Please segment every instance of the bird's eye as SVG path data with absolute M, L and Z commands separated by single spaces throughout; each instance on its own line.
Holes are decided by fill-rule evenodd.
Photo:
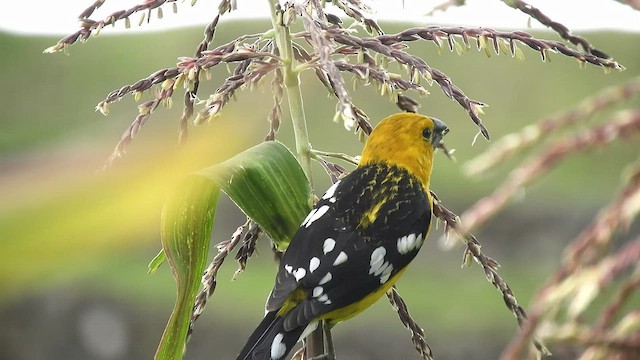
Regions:
M 427 128 L 423 130 L 423 137 L 428 140 L 432 139 L 431 138 L 432 133 L 430 129 Z

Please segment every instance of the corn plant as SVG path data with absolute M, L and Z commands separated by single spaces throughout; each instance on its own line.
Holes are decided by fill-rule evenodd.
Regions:
M 140 100 L 144 92 L 153 92 L 152 99 L 138 104 L 138 112 L 106 161 L 105 169 L 124 154 L 127 147 L 161 105 L 171 106 L 177 93 L 181 93 L 183 109 L 179 122 L 178 141 L 185 142 L 192 127 L 210 122 L 221 114 L 236 92 L 270 86 L 274 103 L 267 117 L 269 128 L 263 142 L 224 163 L 185 176 L 185 182 L 173 192 L 162 213 L 162 252 L 149 264 L 152 272 L 166 259 L 177 282 L 178 299 L 157 350 L 156 359 L 181 359 L 194 325 L 215 290 L 218 271 L 228 255 L 236 250 L 241 272 L 253 253 L 259 238 L 269 237 L 276 253 L 284 251 L 294 231 L 314 203 L 311 163 L 317 161 L 335 183 L 347 170 L 335 160 L 357 165 L 357 156 L 313 149 L 309 140 L 299 74 L 310 70 L 335 101 L 335 120 L 362 142 L 373 129 L 364 104 L 354 104 L 346 79 L 378 87 L 380 96 L 396 104 L 401 111 L 418 112 L 420 97 L 429 95 L 428 88 L 436 88 L 447 98 L 454 100 L 482 138 L 490 140 L 490 132 L 481 119 L 485 103 L 467 96 L 444 71 L 431 66 L 428 59 L 413 55 L 408 44 L 419 41 L 462 56 L 473 49 L 523 59 L 526 52 L 537 53 L 545 62 L 552 53 L 575 59 L 581 66 L 598 66 L 609 72 L 625 69 L 618 62 L 540 10 L 520 0 L 501 0 L 503 4 L 525 14 L 556 32 L 561 41 L 539 38 L 524 31 L 499 31 L 488 28 L 430 25 L 409 28 L 396 33 L 386 33 L 362 0 L 311 0 L 289 1 L 266 0 L 272 25 L 258 34 L 245 34 L 223 45 L 214 41 L 214 34 L 224 29 L 221 18 L 236 8 L 236 0 L 219 0 L 218 12 L 204 29 L 204 36 L 192 55 L 179 58 L 175 67 L 160 69 L 135 82 L 110 92 L 95 108 L 106 116 L 112 104 L 128 95 Z M 551 116 L 495 141 L 491 148 L 463 166 L 471 177 L 501 165 L 506 158 L 529 151 L 531 156 L 514 169 L 503 185 L 458 216 L 445 206 L 446 201 L 435 195 L 433 214 L 444 226 L 444 234 L 454 233 L 464 246 L 463 266 L 475 260 L 493 286 L 498 289 L 508 310 L 514 315 L 521 329 L 502 354 L 503 359 L 521 359 L 532 343 L 533 356 L 550 354 L 541 342 L 574 344 L 581 347 L 581 359 L 602 359 L 611 356 L 629 356 L 640 351 L 640 314 L 637 310 L 620 314 L 624 305 L 639 288 L 640 237 L 614 251 L 609 245 L 616 232 L 630 224 L 640 209 L 640 165 L 631 167 L 618 194 L 567 248 L 565 258 L 556 272 L 541 288 L 528 316 L 505 280 L 498 273 L 498 262 L 482 253 L 479 240 L 471 233 L 503 208 L 523 188 L 545 176 L 565 158 L 592 148 L 624 140 L 636 140 L 640 129 L 640 109 L 630 109 L 606 121 L 579 129 L 593 114 L 634 97 L 640 90 L 640 79 L 635 79 L 591 97 L 568 113 Z M 110 14 L 98 21 L 92 15 L 106 1 L 97 0 L 79 15 L 80 28 L 44 51 L 48 53 L 69 52 L 71 45 L 88 40 L 107 26 L 123 22 L 128 28 L 134 16 L 142 24 L 171 6 L 176 13 L 179 7 L 177 0 L 151 0 Z M 207 267 L 207 253 L 220 189 L 230 196 L 248 218 L 226 241 L 216 245 L 218 253 Z M 434 359 L 424 331 L 412 317 L 397 289 L 393 287 L 386 296 L 405 327 L 410 330 L 412 343 L 422 359 Z M 617 287 L 617 294 L 600 313 L 595 325 L 587 323 L 580 317 L 606 287 Z M 201 82 L 212 82 L 211 69 L 225 65 L 234 67 L 213 93 L 200 94 Z M 324 353 L 321 327 L 305 341 L 307 359 Z M 285 120 L 292 122 L 296 141 L 288 145 L 278 141 L 279 126 Z M 448 1 L 435 8 L 434 12 L 465 5 L 465 1 Z M 638 10 L 636 1 L 623 1 L 633 10 Z M 288 110 L 281 106 L 286 96 Z

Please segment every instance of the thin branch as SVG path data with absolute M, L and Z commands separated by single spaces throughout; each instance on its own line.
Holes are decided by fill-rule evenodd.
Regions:
M 581 317 L 593 302 L 603 291 L 640 262 L 640 240 L 628 243 L 614 254 L 605 257 L 596 263 L 583 266 L 562 279 L 547 289 L 544 298 L 540 300 L 541 306 L 545 308 L 550 318 L 562 316 L 567 319 L 569 323 L 581 322 Z M 547 321 L 539 327 L 545 329 Z M 543 331 L 546 338 L 549 331 Z M 561 267 L 568 265 L 564 262 Z
M 420 85 L 412 81 L 404 79 L 397 74 L 393 74 L 381 69 L 365 64 L 350 64 L 343 61 L 336 61 L 335 64 L 339 70 L 349 72 L 355 75 L 360 79 L 368 82 L 372 80 L 377 82 L 382 86 L 386 86 L 393 90 L 400 90 L 404 91 L 409 90 L 413 90 L 422 95 L 428 94 L 428 91 Z
M 284 79 L 283 70 L 277 67 L 274 71 L 274 75 L 271 83 L 271 87 L 273 94 L 273 105 L 267 119 L 269 123 L 269 131 L 265 138 L 265 141 L 270 141 L 275 140 L 276 133 L 278 132 L 282 119 L 282 102 L 284 95 Z
M 451 230 L 465 243 L 466 247 L 463 258 L 463 266 L 467 266 L 471 259 L 475 260 L 483 269 L 486 278 L 502 294 L 503 300 L 508 309 L 514 314 L 520 327 L 525 327 L 528 321 L 526 312 L 518 303 L 512 291 L 506 282 L 497 272 L 500 265 L 493 259 L 483 254 L 481 250 L 481 246 L 476 237 L 468 231 L 466 227 L 460 222 L 460 218 L 454 213 L 444 206 L 435 193 L 431 192 L 433 199 L 433 215 L 445 224 L 444 232 L 447 237 Z M 545 356 L 551 354 L 541 343 L 534 339 L 533 343 L 540 354 Z
M 246 235 L 248 231 L 254 224 L 251 220 L 247 219 L 247 221 L 232 234 L 230 239 L 223 241 L 216 245 L 218 252 L 210 264 L 205 271 L 202 277 L 202 282 L 203 286 L 201 290 L 198 294 L 195 301 L 191 316 L 187 338 L 189 338 L 193 331 L 195 323 L 204 310 L 208 300 L 214 292 L 217 284 L 217 273 L 228 255 L 240 242 Z
M 132 93 L 137 97 L 143 92 L 149 89 L 154 85 L 161 84 L 168 80 L 176 78 L 181 72 L 177 66 L 172 68 L 167 68 L 158 70 L 147 77 L 139 80 L 133 84 L 124 86 L 109 93 L 105 99 L 99 102 L 96 106 L 96 111 L 100 111 L 103 115 L 107 115 L 109 111 L 109 104 L 113 103 L 120 100 L 125 96 Z
M 174 89 L 175 79 L 168 79 L 163 82 L 162 89 L 159 91 L 154 100 L 146 101 L 138 106 L 138 114 L 130 126 L 123 133 L 120 140 L 116 145 L 112 153 L 106 161 L 104 168 L 105 169 L 109 168 L 115 161 L 123 156 L 127 147 L 158 106 L 163 102 L 167 107 L 171 107 L 171 99 Z
M 115 26 L 118 21 L 124 20 L 127 28 L 131 27 L 129 17 L 139 12 L 149 12 L 146 15 L 143 13 L 138 24 L 140 25 L 144 22 L 145 18 L 149 21 L 151 17 L 151 11 L 158 8 L 158 17 L 162 17 L 162 13 L 161 6 L 167 3 L 173 3 L 174 7 L 174 12 L 177 11 L 176 4 L 178 0 L 147 0 L 128 9 L 120 10 L 112 13 L 102 20 L 93 20 L 89 18 L 97 8 L 101 6 L 104 0 L 97 0 L 80 14 L 79 18 L 81 26 L 81 29 L 61 39 L 54 45 L 44 50 L 45 53 L 51 53 L 58 52 L 62 50 L 67 51 L 67 48 L 79 40 L 83 42 L 87 41 L 91 35 L 97 36 L 101 29 L 109 25 Z M 232 0 L 221 0 L 218 7 L 219 15 L 226 13 L 234 8 Z M 194 0 L 191 5 L 195 4 Z
M 495 53 L 508 52 L 513 56 L 519 56 L 519 50 L 515 43 L 521 43 L 540 53 L 543 61 L 547 58 L 547 51 L 558 52 L 566 56 L 572 57 L 582 63 L 586 62 L 598 66 L 615 70 L 624 70 L 624 67 L 608 57 L 603 58 L 591 53 L 578 51 L 567 46 L 557 41 L 538 39 L 532 35 L 522 31 L 504 32 L 486 28 L 473 28 L 442 26 L 434 25 L 432 26 L 408 29 L 396 34 L 384 35 L 376 37 L 385 45 L 391 45 L 403 42 L 414 41 L 422 39 L 430 41 L 440 48 L 443 40 L 447 42 L 448 47 L 452 51 L 457 48 L 456 38 L 461 39 L 466 49 L 471 49 L 470 37 L 477 41 L 477 50 L 488 49 L 489 41 Z
M 305 68 L 313 68 L 318 79 L 328 90 L 332 94 L 339 99 L 338 90 L 335 88 L 332 80 L 324 70 L 316 64 L 318 59 L 312 57 L 305 49 L 298 45 L 293 44 L 293 53 L 295 58 L 302 63 Z M 352 103 L 349 104 L 356 121 L 356 131 L 361 141 L 364 141 L 364 138 L 370 134 L 373 128 L 367 115 L 359 108 Z M 342 112 L 339 109 L 334 116 L 334 122 L 338 122 L 340 119 L 344 119 Z M 404 99 L 400 99 L 401 95 L 398 95 L 398 105 L 401 106 L 407 104 Z M 308 32 L 300 33 L 292 36 L 302 37 L 308 36 Z M 339 62 L 335 62 L 336 67 L 340 68 Z M 369 61 L 370 66 L 375 64 L 371 61 Z M 366 53 L 363 59 L 368 59 Z
M 149 89 L 154 85 L 160 84 L 169 79 L 175 78 L 177 85 L 181 85 L 186 81 L 195 81 L 198 77 L 198 70 L 204 68 L 210 68 L 224 62 L 236 62 L 243 58 L 252 58 L 267 54 L 261 51 L 257 52 L 250 47 L 239 46 L 239 44 L 246 39 L 259 37 L 260 33 L 242 36 L 228 43 L 219 46 L 214 49 L 196 57 L 180 57 L 177 67 L 167 68 L 158 70 L 147 77 L 139 80 L 135 83 L 130 85 L 126 85 L 109 93 L 106 98 L 96 105 L 96 110 L 106 115 L 108 112 L 108 105 L 121 99 L 125 96 L 132 93 L 136 95 Z
M 174 89 L 184 81 L 195 81 L 193 77 L 196 73 L 196 68 L 206 69 L 222 62 L 232 62 L 241 61 L 232 76 L 228 77 L 225 81 L 207 101 L 203 110 L 199 112 L 195 120 L 196 125 L 212 119 L 219 114 L 221 110 L 238 88 L 246 83 L 252 84 L 256 83 L 270 71 L 279 66 L 276 62 L 268 63 L 262 63 L 255 69 L 247 73 L 248 66 L 261 56 L 273 56 L 272 54 L 259 51 L 241 50 L 222 55 L 215 51 L 205 52 L 201 58 L 182 58 L 177 68 L 179 74 L 175 76 L 176 69 L 164 69 L 155 73 L 149 78 L 143 79 L 131 86 L 126 86 L 119 90 L 111 93 L 107 98 L 97 105 L 96 109 L 106 114 L 108 110 L 108 104 L 131 92 L 140 93 L 140 90 L 149 88 L 157 81 L 170 75 L 175 77 L 163 80 L 161 89 L 154 100 L 147 101 L 139 105 L 139 114 L 125 131 L 106 163 L 105 168 L 111 166 L 115 160 L 122 157 L 127 147 L 141 128 L 147 121 L 155 109 L 163 102 L 170 106 Z M 199 66 L 198 60 L 205 58 Z
M 569 155 L 595 147 L 605 145 L 617 140 L 630 138 L 640 133 L 640 111 L 631 111 L 620 114 L 609 122 L 576 135 L 561 139 L 553 143 L 544 150 L 511 172 L 506 181 L 490 195 L 478 201 L 462 215 L 465 226 L 471 230 L 484 223 L 504 207 L 513 196 L 530 183 L 536 180 L 556 166 Z
M 96 0 L 96 1 L 84 10 L 78 17 L 78 19 L 84 19 L 90 17 L 94 12 L 96 10 L 104 4 L 105 0 Z
M 375 20 L 364 15 L 364 12 L 371 12 L 371 10 L 365 5 L 359 1 L 355 1 L 335 0 L 334 5 L 341 9 L 346 15 L 352 18 L 356 21 L 363 24 L 366 30 L 370 34 L 374 34 L 381 35 L 384 33 L 379 24 Z
M 637 327 L 640 319 L 640 312 L 635 311 L 628 314 L 625 320 L 630 325 L 618 327 L 623 329 L 607 330 L 593 329 L 583 325 L 575 324 L 570 324 L 562 326 L 551 326 L 549 330 L 557 335 L 549 338 L 548 341 L 558 343 L 570 343 L 585 346 L 590 346 L 579 359 L 581 360 L 592 359 L 634 359 L 637 357 L 626 357 L 623 355 L 636 355 L 640 349 L 640 333 L 632 330 L 634 326 Z M 622 352 L 621 357 L 607 357 L 606 355 L 614 353 Z M 594 352 L 598 352 L 600 356 L 595 356 Z
M 330 157 L 340 159 L 344 161 L 348 162 L 354 165 L 358 165 L 359 161 L 359 156 L 354 157 L 343 153 L 329 152 L 322 151 L 318 150 L 312 150 L 312 152 L 316 157 L 320 156 L 325 157 Z
M 344 126 L 348 130 L 352 130 L 357 126 L 358 122 L 355 114 L 350 96 L 345 87 L 343 78 L 335 63 L 329 58 L 333 52 L 334 47 L 323 28 L 323 24 L 316 22 L 301 4 L 292 4 L 298 14 L 302 16 L 304 26 L 310 37 L 310 43 L 313 45 L 314 51 L 318 58 L 318 64 L 326 75 L 332 86 L 339 101 L 339 108 L 338 112 L 342 118 Z
M 245 271 L 247 265 L 248 259 L 252 256 L 256 249 L 257 242 L 260 237 L 262 230 L 256 222 L 250 221 L 249 227 L 247 228 L 243 237 L 242 244 L 240 248 L 236 254 L 235 258 L 239 266 L 233 276 L 234 280 L 241 272 Z
M 348 33 L 337 29 L 324 29 L 336 42 L 355 49 L 368 49 L 384 56 L 410 68 L 412 75 L 412 79 L 422 77 L 430 82 L 435 81 L 446 96 L 458 102 L 467 112 L 469 116 L 479 129 L 479 130 L 486 139 L 490 139 L 489 133 L 484 125 L 478 115 L 482 107 L 487 106 L 479 101 L 469 99 L 460 88 L 453 84 L 450 78 L 445 74 L 439 70 L 431 67 L 420 57 L 410 54 L 402 50 L 404 44 L 396 44 L 388 45 L 379 39 L 388 36 L 385 35 L 374 38 L 359 38 Z
M 247 83 L 248 79 L 252 77 L 248 69 L 253 59 L 248 59 L 241 62 L 235 69 L 232 76 L 228 77 L 224 82 L 209 98 L 206 102 L 203 108 L 196 116 L 194 123 L 198 125 L 211 121 L 214 117 L 219 115 L 222 109 L 228 102 L 238 88 Z M 256 71 L 264 75 L 271 69 L 261 69 Z
M 368 116 L 364 112 L 363 110 L 359 108 L 352 104 L 352 109 L 354 112 L 356 118 L 356 122 L 357 126 L 356 130 L 359 136 L 360 141 L 364 143 L 365 137 L 370 135 L 373 130 L 373 126 L 372 126 Z
M 411 340 L 416 350 L 424 360 L 433 360 L 433 353 L 425 338 L 424 330 L 417 323 L 410 314 L 406 304 L 400 295 L 395 285 L 387 291 L 386 295 L 390 303 L 397 313 L 399 318 L 404 326 L 411 332 Z
M 623 307 L 629 300 L 633 294 L 640 291 L 640 273 L 637 274 L 624 281 L 619 290 L 614 297 L 614 300 L 610 303 L 607 306 L 601 313 L 596 325 L 597 328 L 604 329 L 610 326 L 615 318 Z M 640 242 L 640 237 L 634 241 Z
M 525 127 L 517 132 L 506 135 L 493 143 L 488 149 L 465 165 L 465 171 L 470 176 L 476 176 L 489 170 L 538 143 L 548 136 L 552 136 L 559 131 L 579 122 L 585 120 L 602 111 L 632 98 L 640 92 L 640 76 L 624 84 L 606 89 L 584 100 L 576 107 L 558 115 L 546 118 L 539 122 Z
M 587 264 L 596 261 L 599 252 L 604 249 L 609 245 L 613 235 L 618 228 L 627 228 L 640 211 L 640 164 L 637 164 L 629 176 L 625 185 L 610 204 L 601 210 L 592 223 L 581 233 L 567 250 L 563 261 L 566 265 L 565 273 L 571 273 L 582 264 Z
M 406 112 L 417 113 L 418 109 L 421 105 L 417 101 L 410 97 L 406 96 L 407 95 L 398 94 L 396 104 L 401 110 Z
M 200 82 L 200 74 L 201 68 L 197 67 L 194 79 L 189 90 L 185 91 L 184 100 L 183 112 L 179 120 L 179 133 L 178 138 L 180 143 L 183 143 L 187 138 L 189 126 L 189 121 L 193 115 L 194 111 L 194 104 L 196 100 Z M 216 28 L 220 17 L 220 13 L 215 16 L 212 22 L 205 27 L 203 40 L 198 45 L 195 52 L 195 57 L 198 58 L 202 56 L 203 52 L 207 50 L 214 37 Z
M 514 337 L 503 353 L 503 359 L 517 359 L 524 349 L 527 342 L 533 335 L 547 309 L 545 300 L 557 285 L 565 279 L 582 263 L 581 259 L 583 255 L 591 262 L 595 257 L 590 248 L 592 244 L 603 243 L 609 241 L 611 234 L 622 224 L 629 224 L 631 220 L 640 210 L 640 201 L 635 200 L 640 197 L 640 166 L 638 166 L 631 175 L 627 183 L 618 194 L 612 203 L 601 211 L 591 225 L 580 234 L 565 250 L 566 255 L 561 266 L 556 271 L 545 283 L 536 294 L 531 309 L 529 320 L 519 333 Z M 600 245 L 595 249 L 603 249 Z
M 80 21 L 81 29 L 61 39 L 54 45 L 43 51 L 46 53 L 52 53 L 67 49 L 78 40 L 84 42 L 88 40 L 92 34 L 97 35 L 103 27 L 110 25 L 114 25 L 121 20 L 125 20 L 125 25 L 128 29 L 130 25 L 129 17 L 134 14 L 140 12 L 148 11 L 148 19 L 150 18 L 152 10 L 158 8 L 166 3 L 173 3 L 178 0 L 147 0 L 140 4 L 136 5 L 128 9 L 120 10 L 112 13 L 102 20 L 93 20 L 88 18 L 98 6 L 95 5 L 101 1 L 97 1 L 92 5 L 80 14 Z M 144 13 L 139 23 L 142 24 L 145 18 Z
M 599 50 L 594 48 L 585 38 L 572 34 L 570 30 L 564 25 L 551 19 L 540 10 L 521 0 L 501 0 L 506 4 L 511 7 L 519 10 L 540 22 L 542 24 L 550 28 L 560 35 L 564 39 L 575 45 L 579 46 L 586 52 L 602 59 L 610 59 L 610 56 Z
M 633 270 L 640 262 L 640 238 L 632 241 L 626 242 L 624 246 L 613 255 L 603 259 L 600 263 L 605 265 L 603 267 L 599 272 L 599 277 L 597 282 L 599 287 L 603 288 L 617 280 L 622 276 L 626 274 L 628 270 Z
M 330 162 L 322 158 L 318 157 L 314 157 L 314 160 L 318 161 L 323 168 L 329 177 L 331 182 L 334 183 L 336 182 L 346 174 L 347 172 L 345 168 L 335 163 Z

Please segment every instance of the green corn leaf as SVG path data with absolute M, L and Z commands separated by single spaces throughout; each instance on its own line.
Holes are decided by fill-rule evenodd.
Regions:
M 208 179 L 193 175 L 185 180 L 179 191 L 172 195 L 165 204 L 162 214 L 161 226 L 163 250 L 177 284 L 177 299 L 159 344 L 156 354 L 154 359 L 171 360 L 181 359 L 184 353 L 189 322 L 193 306 L 200 284 L 200 279 L 205 268 L 210 239 L 217 201 L 220 189 Z M 160 253 L 154 260 L 160 259 Z M 156 267 L 160 265 L 156 261 Z
M 279 250 L 284 250 L 303 219 L 312 207 L 312 191 L 306 176 L 295 158 L 285 146 L 272 140 L 253 147 L 218 165 L 201 170 L 189 176 L 164 205 L 161 224 L 163 251 L 150 262 L 149 271 L 154 272 L 166 257 L 177 284 L 177 299 L 155 355 L 155 360 L 171 360 L 182 359 L 192 309 L 206 264 L 218 197 L 220 190 L 224 191 L 246 215 L 256 222 L 272 240 Z
M 155 273 L 156 271 L 162 264 L 166 259 L 165 255 L 164 250 L 160 250 L 160 251 L 151 261 L 148 266 L 148 273 L 151 274 Z
M 221 164 L 198 171 L 197 174 L 212 180 L 219 185 L 244 213 L 261 227 L 280 250 L 286 249 L 291 238 L 298 228 L 301 222 L 311 209 L 312 205 L 312 193 L 310 185 L 302 169 L 296 159 L 286 147 L 278 142 L 265 142 L 237 155 Z

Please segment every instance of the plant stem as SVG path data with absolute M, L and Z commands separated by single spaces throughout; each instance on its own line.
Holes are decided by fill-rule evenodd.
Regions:
M 301 166 L 311 185 L 313 187 L 311 168 L 311 147 L 309 139 L 301 91 L 299 84 L 299 70 L 294 67 L 294 59 L 292 55 L 292 42 L 290 32 L 288 27 L 282 24 L 282 17 L 278 15 L 277 7 L 279 4 L 279 0 L 267 0 L 269 4 L 272 26 L 275 33 L 275 39 L 283 64 L 284 86 L 287 96 L 290 114 L 293 126 L 296 145 L 296 150 Z M 324 339 L 323 326 L 318 326 L 317 330 L 306 338 L 306 358 L 309 359 L 324 354 Z
M 312 186 L 313 186 L 311 168 L 311 147 L 309 139 L 301 91 L 298 78 L 299 72 L 294 67 L 294 60 L 292 54 L 292 42 L 290 33 L 288 27 L 283 25 L 276 9 L 279 3 L 278 0 L 267 0 L 269 3 L 272 24 L 275 34 L 275 39 L 284 67 L 283 71 L 284 79 L 284 85 L 287 96 L 291 118 L 293 126 L 296 145 L 296 150 L 301 166 Z
M 329 152 L 317 150 L 311 150 L 313 155 L 316 157 L 331 157 L 343 160 L 344 161 L 348 162 L 354 165 L 358 165 L 359 163 L 358 158 L 343 153 Z

